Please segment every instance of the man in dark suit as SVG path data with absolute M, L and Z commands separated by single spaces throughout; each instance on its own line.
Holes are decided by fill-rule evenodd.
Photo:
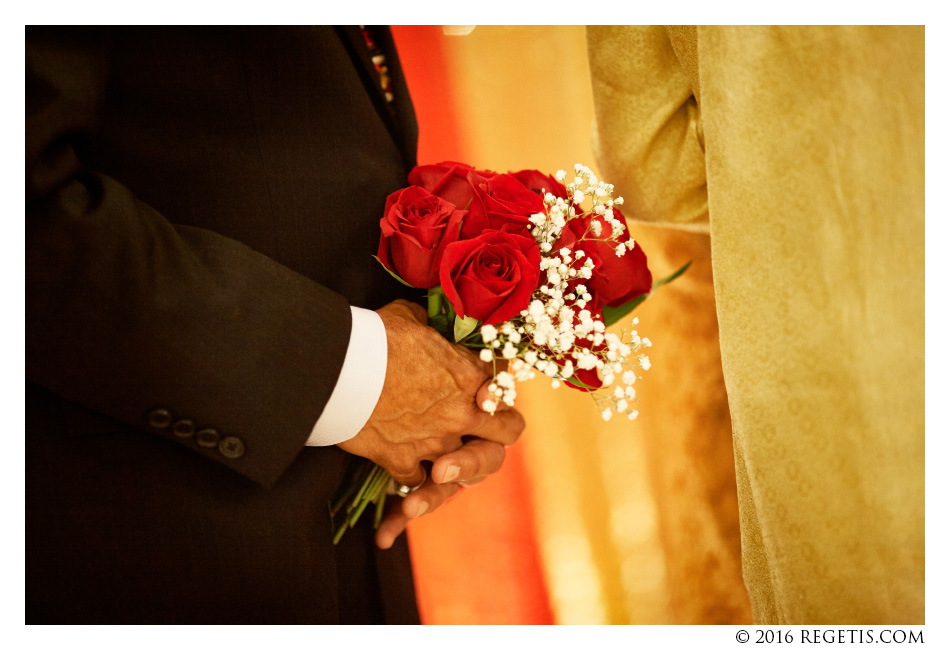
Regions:
M 441 340 L 408 302 L 394 302 L 396 285 L 372 260 L 384 197 L 404 185 L 415 158 L 416 124 L 388 30 L 377 32 L 392 78 L 393 107 L 386 105 L 359 29 L 303 28 L 43 28 L 27 30 L 26 249 L 26 614 L 28 623 L 409 623 L 418 621 L 403 529 L 408 519 L 436 508 L 463 480 L 474 481 L 496 469 L 524 423 L 514 410 L 491 419 L 475 407 L 475 395 L 487 373 L 470 354 Z M 366 521 L 334 548 L 326 504 L 351 454 L 372 458 L 409 486 L 426 479 L 420 461 L 434 461 L 431 478 L 389 515 L 377 536 Z M 369 318 L 383 334 L 384 370 L 375 374 L 352 353 L 363 346 L 353 323 Z M 375 394 L 345 422 L 350 401 L 341 387 L 344 375 L 358 387 L 377 383 Z

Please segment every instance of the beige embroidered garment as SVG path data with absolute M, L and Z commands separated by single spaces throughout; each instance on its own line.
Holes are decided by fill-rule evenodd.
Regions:
M 922 624 L 924 620 L 924 29 L 914 27 L 666 28 L 590 27 L 588 43 L 596 115 L 595 144 L 603 143 L 598 166 L 625 199 L 624 212 L 630 220 L 661 221 L 710 234 L 722 362 L 732 420 L 742 534 L 744 575 L 757 623 L 826 624 Z

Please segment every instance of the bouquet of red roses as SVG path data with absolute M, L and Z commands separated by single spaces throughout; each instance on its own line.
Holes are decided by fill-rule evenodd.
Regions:
M 644 300 L 653 289 L 685 272 L 688 264 L 669 277 L 654 283 L 643 251 L 630 236 L 620 209 L 622 198 L 612 198 L 613 186 L 598 180 L 588 167 L 577 164 L 570 183 L 564 170 L 552 176 L 530 169 L 501 175 L 455 162 L 417 166 L 409 173 L 409 186 L 388 196 L 381 222 L 381 236 L 377 259 L 399 282 L 428 292 L 428 323 L 450 340 L 478 350 L 480 358 L 496 369 L 483 410 L 493 413 L 500 402 L 513 406 L 516 393 L 515 383 L 544 373 L 556 389 L 561 383 L 590 393 L 606 421 L 616 412 L 636 419 L 634 384 L 640 370 L 649 369 L 649 358 L 642 352 L 652 344 L 634 331 L 615 334 L 606 330 Z M 389 479 L 383 468 L 369 464 L 343 488 L 331 505 L 331 516 L 345 513 L 335 540 L 354 524 L 369 503 L 376 503 L 377 525 L 381 517 Z

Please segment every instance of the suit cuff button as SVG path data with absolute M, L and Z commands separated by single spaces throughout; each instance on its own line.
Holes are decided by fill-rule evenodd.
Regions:
M 155 429 L 164 429 L 170 427 L 172 420 L 172 415 L 167 409 L 161 408 L 152 410 L 148 414 L 148 424 Z
M 245 449 L 243 441 L 239 438 L 232 436 L 228 436 L 223 438 L 218 445 L 219 452 L 227 458 L 232 459 L 240 458 L 244 453 Z
M 210 448 L 216 447 L 218 445 L 220 437 L 217 431 L 210 428 L 199 430 L 196 436 L 196 440 L 198 445 L 203 447 Z
M 174 435 L 179 438 L 189 438 L 193 436 L 195 432 L 195 426 L 193 421 L 184 419 L 175 422 L 172 429 Z

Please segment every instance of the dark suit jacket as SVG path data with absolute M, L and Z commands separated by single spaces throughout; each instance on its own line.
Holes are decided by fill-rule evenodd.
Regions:
M 415 156 L 416 125 L 388 31 L 381 38 L 390 56 L 398 116 L 391 116 L 378 92 L 365 46 L 354 28 L 27 28 L 26 255 L 26 609 L 27 623 L 283 623 L 418 622 L 404 536 L 394 551 L 376 552 L 369 525 L 351 533 L 334 549 L 326 505 L 349 457 L 336 448 L 303 447 L 332 391 L 348 345 L 351 304 L 375 309 L 396 297 L 394 284 L 373 260 L 385 196 L 404 185 Z

